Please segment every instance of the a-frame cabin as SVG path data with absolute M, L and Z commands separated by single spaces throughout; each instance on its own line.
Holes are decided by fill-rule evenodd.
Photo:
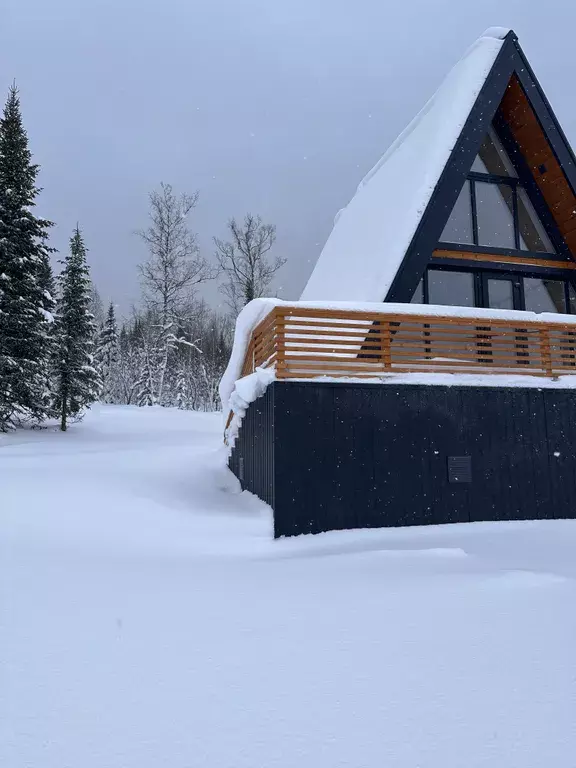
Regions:
M 513 32 L 491 29 L 471 47 L 421 113 L 392 146 L 361 185 L 356 196 L 341 213 L 301 299 L 307 300 L 379 301 L 527 310 L 538 312 L 576 312 L 576 292 L 572 284 L 576 267 L 576 162 L 570 146 Z
M 230 466 L 245 486 L 273 505 L 276 536 L 354 527 L 576 516 L 576 383 L 576 161 L 569 144 L 512 30 L 489 29 L 465 54 L 430 101 L 365 178 L 350 203 L 341 212 L 298 303 L 273 302 L 244 310 L 223 391 L 225 407 L 235 379 L 248 375 L 274 377 L 273 384 L 255 386 L 259 399 L 249 398 L 232 420 Z

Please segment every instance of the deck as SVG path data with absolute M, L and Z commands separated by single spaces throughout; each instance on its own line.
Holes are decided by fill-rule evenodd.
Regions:
M 466 316 L 452 316 L 448 307 L 443 315 L 442 308 L 406 307 L 406 311 L 387 310 L 366 312 L 340 309 L 325 309 L 283 305 L 275 307 L 254 329 L 247 348 L 241 375 L 245 376 L 260 368 L 274 368 L 276 379 L 345 378 L 374 378 L 393 373 L 458 373 L 507 374 L 555 377 L 576 372 L 576 315 L 546 315 L 545 321 L 530 313 L 510 312 L 510 320 L 502 310 L 496 319 L 482 310 L 466 310 Z

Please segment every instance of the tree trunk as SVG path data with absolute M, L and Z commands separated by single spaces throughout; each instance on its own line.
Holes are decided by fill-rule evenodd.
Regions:
M 62 398 L 60 428 L 64 433 L 67 429 L 67 394 L 68 393 L 64 392 Z
M 163 358 L 160 368 L 160 376 L 158 388 L 158 394 L 156 400 L 156 402 L 160 405 L 164 404 L 162 402 L 164 390 L 164 386 L 165 376 L 167 368 L 169 347 L 169 343 L 166 338 L 165 343 Z

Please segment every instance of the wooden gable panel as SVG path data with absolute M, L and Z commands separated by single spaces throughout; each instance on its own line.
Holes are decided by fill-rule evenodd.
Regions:
M 479 262 L 485 265 L 492 264 L 510 264 L 537 267 L 542 267 L 565 270 L 576 270 L 576 263 L 572 262 L 547 259 L 545 254 L 543 253 L 541 258 L 535 258 L 532 256 L 522 256 L 500 253 L 487 253 L 483 251 L 479 252 L 466 250 L 438 248 L 433 251 L 433 257 L 443 259 L 455 259 L 459 261 L 470 261 Z
M 500 106 L 500 110 L 510 129 L 558 226 L 572 254 L 576 257 L 576 198 L 558 162 L 539 122 L 517 78 L 512 76 Z

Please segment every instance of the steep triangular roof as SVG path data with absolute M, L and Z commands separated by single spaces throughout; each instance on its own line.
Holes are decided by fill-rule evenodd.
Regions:
M 437 92 L 361 183 L 350 203 L 338 214 L 334 227 L 302 294 L 302 300 L 406 301 L 416 286 L 436 245 L 484 137 L 504 99 L 517 85 L 524 95 L 531 116 L 538 121 L 552 150 L 570 195 L 576 190 L 576 166 L 571 149 L 511 30 L 493 28 L 485 32 L 469 49 L 449 74 Z M 513 116 L 515 105 L 508 112 Z

